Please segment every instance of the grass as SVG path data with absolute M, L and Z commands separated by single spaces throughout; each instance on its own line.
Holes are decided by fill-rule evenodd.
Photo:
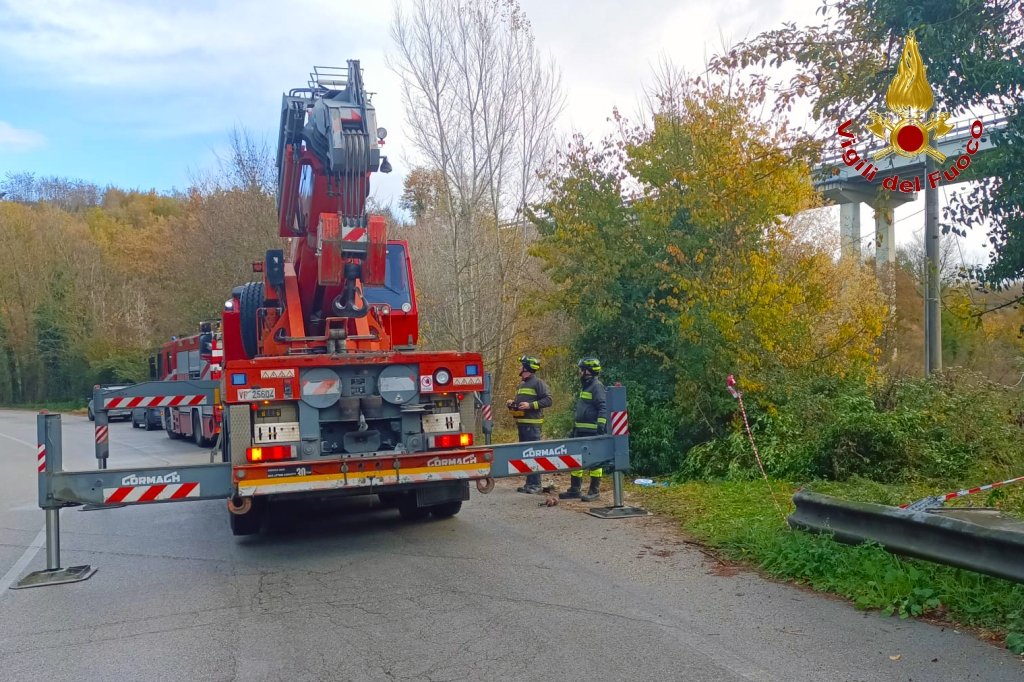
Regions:
M 87 407 L 86 401 L 80 400 L 72 400 L 70 401 L 58 401 L 38 403 L 22 403 L 16 404 L 0 405 L 0 408 L 35 411 L 46 410 L 52 412 L 80 412 L 84 413 Z
M 952 567 L 894 556 L 872 542 L 850 547 L 825 536 L 790 530 L 773 502 L 764 481 L 747 482 L 688 482 L 661 488 L 629 487 L 649 510 L 677 519 L 685 530 L 729 559 L 755 566 L 769 576 L 807 586 L 815 590 L 835 594 L 851 601 L 859 609 L 873 609 L 890 616 L 930 618 L 979 630 L 984 637 L 1001 641 L 1015 653 L 1024 653 L 1024 585 Z M 846 483 L 818 483 L 806 487 L 838 497 L 891 504 L 908 502 L 948 490 L 935 490 L 922 483 L 909 486 L 887 486 L 868 481 L 858 480 Z M 785 514 L 793 512 L 791 499 L 798 486 L 774 480 L 771 487 Z M 1024 502 L 1024 485 L 1021 490 L 1004 489 L 989 501 L 1002 501 L 1015 509 Z

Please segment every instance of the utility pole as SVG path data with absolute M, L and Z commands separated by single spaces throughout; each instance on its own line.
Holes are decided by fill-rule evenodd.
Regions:
M 926 257 L 925 290 L 925 375 L 929 376 L 942 369 L 941 320 L 940 301 L 940 272 L 939 253 L 940 249 L 938 191 L 927 179 L 935 169 L 935 162 L 929 155 L 926 159 L 925 174 L 926 184 L 925 189 L 925 239 Z

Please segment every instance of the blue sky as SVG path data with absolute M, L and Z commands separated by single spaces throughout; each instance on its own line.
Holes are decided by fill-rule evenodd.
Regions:
M 367 88 L 375 94 L 378 124 L 389 129 L 386 151 L 396 172 L 374 175 L 373 194 L 384 203 L 398 202 L 405 171 L 417 161 L 404 147 L 404 116 L 397 78 L 384 61 L 392 43 L 389 29 L 396 0 L 290 0 L 287 4 L 265 0 L 0 0 L 0 175 L 22 171 L 84 179 L 97 184 L 160 191 L 186 188 L 194 176 L 214 170 L 235 125 L 276 146 L 281 92 L 304 85 L 312 65 L 343 65 L 348 58 L 361 59 Z M 562 71 L 568 98 L 560 132 L 581 132 L 594 137 L 609 131 L 607 120 L 614 106 L 634 114 L 654 66 L 663 56 L 692 71 L 703 71 L 706 58 L 725 43 L 738 41 L 785 21 L 814 22 L 819 0 L 734 0 L 728 3 L 709 3 L 704 0 L 637 0 L 628 8 L 619 0 L 520 0 L 542 50 L 551 54 Z M 906 243 L 919 229 L 916 203 L 897 209 L 897 243 Z M 863 208 L 864 239 L 870 240 L 871 213 Z M 964 248 L 973 254 L 981 240 L 972 236 Z

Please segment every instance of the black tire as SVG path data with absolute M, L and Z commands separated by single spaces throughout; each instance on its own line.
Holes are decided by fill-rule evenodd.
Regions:
M 420 521 L 426 518 L 432 510 L 428 507 L 418 507 L 416 504 L 416 497 L 414 493 L 407 493 L 398 504 L 398 508 L 401 518 L 406 521 Z
M 462 506 L 462 500 L 452 500 L 447 502 L 436 505 L 430 508 L 431 513 L 437 518 L 448 518 L 458 514 Z
M 259 533 L 263 525 L 264 513 L 265 508 L 261 500 L 253 500 L 253 505 L 248 513 L 241 515 L 232 514 L 229 510 L 229 524 L 233 535 L 238 536 L 251 535 Z
M 170 440 L 176 440 L 181 438 L 181 434 L 176 433 L 172 429 L 172 418 L 170 410 L 165 410 L 164 416 L 165 420 L 165 430 Z
M 205 440 L 202 435 L 202 427 L 200 414 L 198 410 L 194 410 L 192 413 L 192 441 L 199 447 L 204 447 L 205 443 Z
M 89 407 L 88 410 L 88 417 L 89 421 L 95 421 L 95 416 L 91 407 Z
M 386 508 L 397 508 L 404 494 L 392 492 L 393 493 L 378 493 L 379 500 L 382 506 Z
M 264 287 L 262 282 L 252 282 L 242 286 L 240 297 L 240 333 L 244 351 L 248 358 L 255 358 L 257 353 L 259 329 L 258 324 L 257 309 L 263 305 L 264 299 Z
M 135 429 L 139 428 L 139 426 L 137 422 L 135 421 L 134 416 L 131 419 L 132 428 Z

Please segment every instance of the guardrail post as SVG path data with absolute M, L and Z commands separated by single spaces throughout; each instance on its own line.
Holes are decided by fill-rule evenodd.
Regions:
M 641 508 L 623 506 L 622 472 L 630 470 L 628 416 L 626 397 L 626 389 L 617 383 L 608 389 L 609 430 L 614 442 L 613 506 L 590 508 L 587 513 L 600 518 L 625 518 L 651 515 L 648 511 Z
M 62 471 L 61 415 L 44 412 L 37 414 L 37 460 L 39 503 L 45 514 L 46 558 L 46 569 L 29 573 L 10 588 L 17 589 L 82 581 L 87 579 L 95 573 L 95 569 L 88 565 L 83 565 L 64 568 L 60 568 L 60 520 L 59 515 L 62 504 L 54 498 L 52 486 L 52 476 Z
M 105 402 L 105 391 L 98 388 L 94 390 L 93 409 L 95 420 L 95 454 L 99 469 L 106 469 L 109 452 L 109 423 L 107 409 Z

